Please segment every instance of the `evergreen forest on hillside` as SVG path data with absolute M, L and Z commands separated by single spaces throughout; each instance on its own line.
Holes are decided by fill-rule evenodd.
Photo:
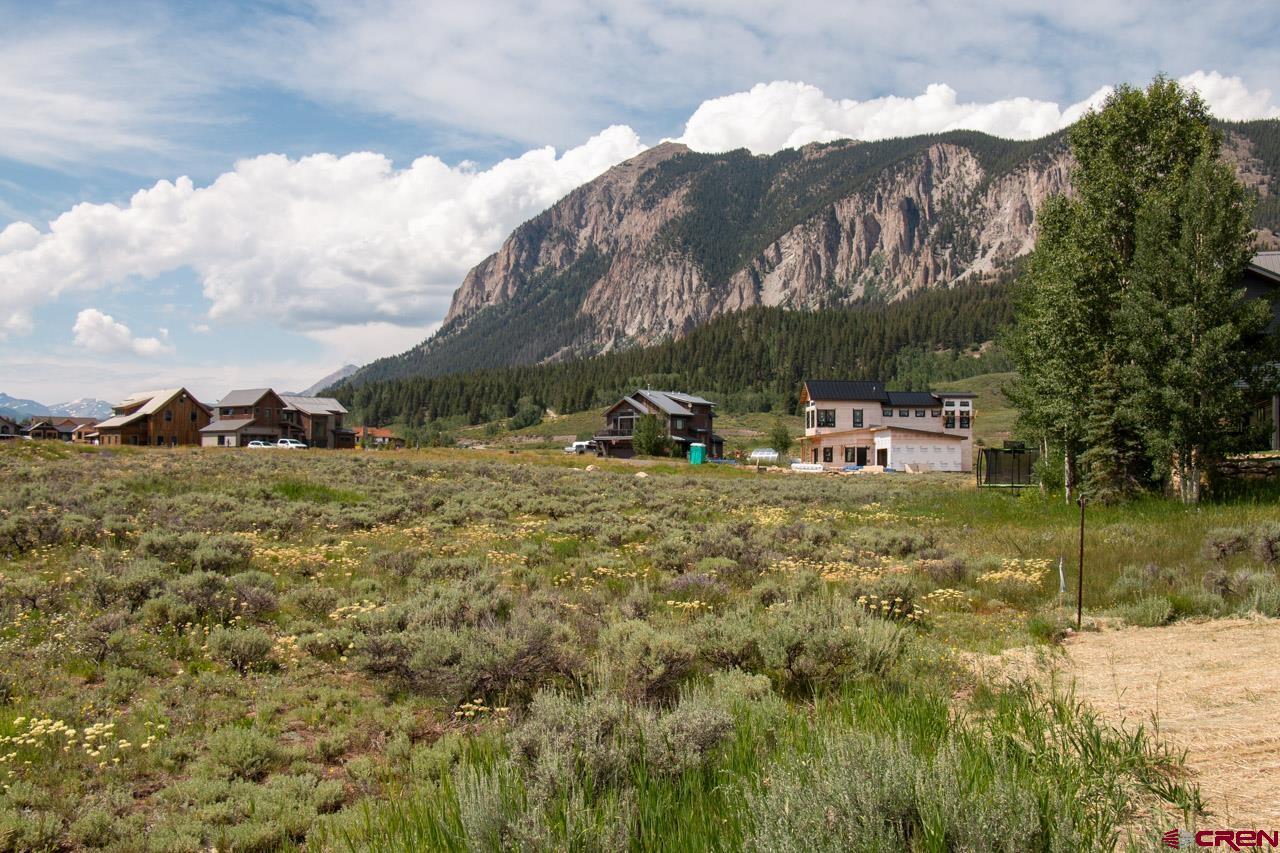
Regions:
M 772 307 L 757 307 L 717 318 L 677 340 L 576 361 L 492 369 L 434 377 L 420 376 L 355 385 L 346 382 L 335 389 L 337 397 L 369 424 L 401 423 L 419 425 L 435 419 L 464 416 L 472 423 L 513 415 L 523 397 L 563 414 L 603 405 L 640 386 L 711 393 L 724 408 L 761 411 L 794 409 L 800 380 L 815 377 L 867 378 L 883 380 L 901 388 L 921 388 L 929 383 L 1007 369 L 1008 362 L 995 348 L 975 349 L 994 338 L 1013 317 L 1008 284 L 995 282 L 926 292 L 909 300 L 888 304 L 866 304 L 818 312 L 801 312 Z

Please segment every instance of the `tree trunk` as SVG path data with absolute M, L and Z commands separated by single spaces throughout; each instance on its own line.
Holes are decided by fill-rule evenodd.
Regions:
M 1064 446 L 1064 495 L 1067 504 L 1072 504 L 1076 487 L 1076 454 L 1074 448 L 1069 444 Z

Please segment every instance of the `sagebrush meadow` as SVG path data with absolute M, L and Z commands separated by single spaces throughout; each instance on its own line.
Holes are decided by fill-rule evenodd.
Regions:
M 669 466 L 628 467 L 483 452 L 307 454 L 104 450 L 24 443 L 0 447 L 4 492 L 0 521 L 0 652 L 6 662 L 0 688 L 0 849 L 331 850 L 1113 849 L 1116 844 L 1145 847 L 1168 819 L 1194 821 L 1203 805 L 1179 758 L 1143 729 L 1116 730 L 1053 685 L 986 678 L 974 661 L 1012 646 L 1053 642 L 1070 624 L 1058 592 L 1057 558 L 1073 554 L 1076 514 L 1053 500 L 976 492 L 965 478 L 876 475 L 829 478 Z M 1085 619 L 1157 624 L 1191 615 L 1280 614 L 1280 507 L 1245 499 L 1191 510 L 1153 499 L 1089 514 Z

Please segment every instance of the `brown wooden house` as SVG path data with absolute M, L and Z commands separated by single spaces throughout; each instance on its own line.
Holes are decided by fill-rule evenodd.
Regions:
M 23 431 L 30 439 L 37 440 L 64 441 L 69 440 L 69 432 L 65 435 L 59 427 L 49 419 L 34 419 Z
M 199 444 L 201 428 L 210 423 L 211 410 L 183 387 L 135 394 L 113 407 L 114 415 L 96 425 L 98 443 L 105 446 L 149 446 L 168 447 Z
M 4 416 L 0 416 L 0 440 L 12 440 L 19 437 L 22 433 L 22 429 L 17 421 Z
M 714 403 L 697 396 L 676 392 L 646 390 L 637 391 L 614 404 L 604 413 L 605 427 L 594 437 L 600 455 L 616 458 L 628 458 L 634 455 L 632 438 L 637 420 L 646 415 L 655 415 L 659 420 L 664 434 L 680 449 L 681 455 L 687 455 L 689 446 L 694 443 L 704 443 L 711 458 L 723 456 L 723 439 L 714 433 Z
M 329 397 L 315 397 L 296 395 L 280 395 L 285 405 L 285 419 L 287 423 L 298 428 L 301 434 L 300 439 L 312 447 L 335 449 L 350 449 L 355 447 L 356 437 L 355 431 L 344 427 L 343 420 L 348 411 L 336 399 Z

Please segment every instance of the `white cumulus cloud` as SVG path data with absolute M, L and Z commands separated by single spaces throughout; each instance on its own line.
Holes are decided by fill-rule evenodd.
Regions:
M 756 85 L 749 90 L 703 102 L 688 120 L 680 141 L 699 151 L 722 151 L 745 147 L 756 153 L 770 153 L 811 143 L 840 139 L 875 140 L 962 129 L 975 130 L 1006 138 L 1035 139 L 1065 128 L 1105 100 L 1113 88 L 1104 86 L 1082 101 L 1064 106 L 1054 102 L 1020 97 L 985 103 L 960 101 L 957 92 L 946 84 L 934 83 L 916 97 L 889 96 L 862 101 L 830 98 L 820 88 L 800 82 L 778 81 Z M 1180 79 L 1179 83 L 1198 90 L 1217 117 L 1233 120 L 1279 117 L 1280 109 L 1271 102 L 1271 92 L 1265 88 L 1251 91 L 1241 79 L 1199 70 Z
M 270 154 L 246 159 L 203 188 L 184 177 L 140 190 L 125 204 L 79 204 L 57 217 L 44 230 L 20 221 L 0 230 L 0 337 L 30 333 L 35 308 L 60 298 L 87 300 L 92 293 L 188 267 L 197 274 L 209 311 L 195 326 L 219 321 L 268 320 L 358 358 L 405 348 L 438 323 L 467 270 L 497 248 L 513 228 L 578 186 L 644 149 L 635 130 L 617 125 L 560 154 L 546 146 L 482 169 L 468 163 L 453 166 L 427 155 L 400 169 L 380 153 L 321 154 L 295 159 Z M 836 138 L 874 139 L 966 128 L 1014 138 L 1035 138 L 1067 126 L 1106 97 L 1109 88 L 1068 106 L 1027 97 L 983 103 L 961 101 L 952 87 L 936 83 L 916 97 L 886 97 L 863 101 L 832 99 L 814 85 L 775 81 L 701 104 L 688 120 L 682 140 L 696 150 L 716 151 L 745 147 L 759 154 Z M 1238 78 L 1198 71 L 1181 81 L 1199 90 L 1220 117 L 1238 119 L 1280 115 L 1267 90 L 1251 90 Z M 134 340 L 123 325 L 90 308 L 77 319 L 77 336 L 101 346 L 108 340 L 142 355 L 168 344 L 158 339 Z
M 112 354 L 129 353 L 145 357 L 152 357 L 170 353 L 174 350 L 167 340 L 167 332 L 161 329 L 161 337 L 135 337 L 129 327 L 96 309 L 90 308 L 79 311 L 73 327 L 74 340 L 76 345 L 95 353 Z
M 245 160 L 204 188 L 184 177 L 137 192 L 126 205 L 81 203 L 53 220 L 45 232 L 20 221 L 0 231 L 0 332 L 29 329 L 33 307 L 66 294 L 82 295 L 135 277 L 147 278 L 188 266 L 199 275 L 211 319 L 272 319 L 285 329 L 308 331 L 382 323 L 420 327 L 439 319 L 466 271 L 495 249 L 514 227 L 611 166 L 644 150 L 633 130 L 613 126 L 558 157 L 552 148 L 536 149 L 483 170 L 466 163 L 453 167 L 429 155 L 400 170 L 380 154 L 316 155 L 296 160 L 273 154 Z

